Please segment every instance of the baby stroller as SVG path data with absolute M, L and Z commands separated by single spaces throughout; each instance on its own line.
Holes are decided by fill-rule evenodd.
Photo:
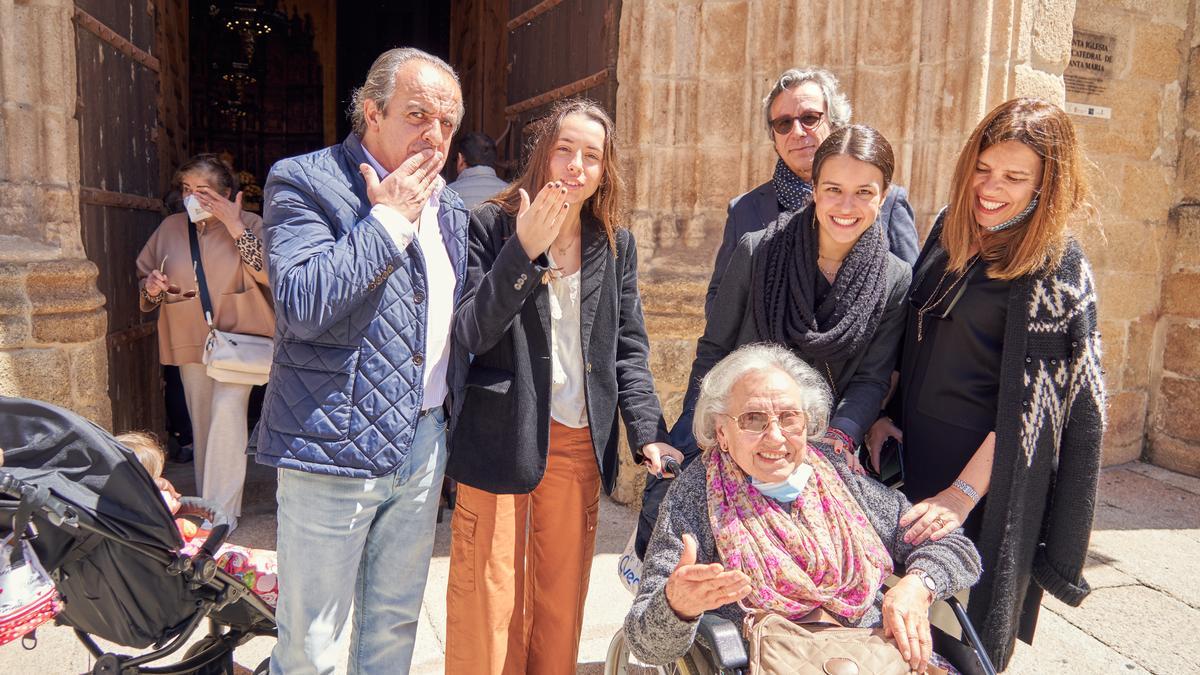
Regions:
M 748 672 L 749 654 L 739 626 L 714 612 L 700 616 L 694 643 L 688 652 L 671 664 L 657 667 L 657 672 L 673 675 L 743 675 Z M 962 633 L 961 641 L 932 625 L 933 649 L 964 675 L 997 675 L 994 667 L 963 606 L 952 596 L 943 601 L 950 607 Z M 606 657 L 604 675 L 625 675 L 630 665 L 641 665 L 631 656 L 623 628 L 611 640 Z M 627 588 L 636 594 L 636 586 L 640 579 L 640 561 L 636 559 L 631 541 L 619 563 L 619 573 Z M 681 470 L 675 459 L 667 458 L 665 468 L 673 476 L 678 476 Z
M 191 557 L 180 553 L 185 543 L 152 478 L 133 455 L 104 430 L 73 413 L 43 402 L 0 397 L 0 448 L 4 455 L 0 472 L 0 537 L 13 533 L 27 540 L 63 599 L 63 608 L 55 620 L 70 627 L 96 660 L 92 673 L 104 675 L 210 673 L 233 673 L 232 649 L 259 635 L 276 635 L 274 610 L 235 578 L 220 570 L 213 555 L 229 531 L 223 516 L 194 499 L 179 514 L 206 517 L 215 527 L 200 551 Z M 179 652 L 202 621 L 209 619 L 209 632 L 174 663 L 154 665 Z M 99 638 L 131 648 L 152 650 L 136 656 L 105 652 L 93 638 Z M 266 672 L 266 661 L 255 672 Z

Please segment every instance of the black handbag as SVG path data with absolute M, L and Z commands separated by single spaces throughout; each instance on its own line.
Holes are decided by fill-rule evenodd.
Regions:
M 860 463 L 871 477 L 890 487 L 896 487 L 904 482 L 903 445 L 896 437 L 888 437 L 883 444 L 880 453 L 880 465 L 877 471 L 871 464 L 869 451 L 865 443 L 860 445 L 858 456 Z

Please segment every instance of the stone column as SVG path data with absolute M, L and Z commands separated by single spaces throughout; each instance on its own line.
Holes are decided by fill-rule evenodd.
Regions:
M 1180 161 L 1189 155 L 1180 152 L 1181 79 L 1186 71 L 1185 44 L 1191 0 L 1165 0 L 1155 3 L 1120 3 L 1109 0 L 1078 0 L 1074 29 L 1113 37 L 1115 45 L 1102 91 L 1091 94 L 1068 92 L 1069 101 L 1103 106 L 1111 110 L 1111 118 L 1072 117 L 1092 167 L 1093 197 L 1098 227 L 1081 225 L 1077 228 L 1097 279 L 1099 317 L 1104 349 L 1103 359 L 1109 398 L 1104 460 L 1109 465 L 1146 457 L 1148 419 L 1166 414 L 1172 431 L 1161 435 L 1160 447 L 1168 454 L 1179 454 L 1176 441 L 1189 437 L 1182 427 L 1195 413 L 1176 417 L 1176 406 L 1186 403 L 1186 367 L 1177 381 L 1164 370 L 1164 340 L 1178 338 L 1191 319 L 1178 291 L 1185 287 L 1171 282 L 1171 269 L 1180 272 L 1177 282 L 1186 279 L 1188 266 L 1200 262 L 1193 247 L 1189 257 L 1186 238 L 1175 240 L 1185 231 L 1175 186 L 1181 184 Z M 1153 401 L 1158 392 L 1157 414 Z
M 80 230 L 79 201 L 79 131 L 74 117 L 76 104 L 76 74 L 74 28 L 71 20 L 74 4 L 69 0 L 0 0 L 0 394 L 40 399 L 70 408 L 105 426 L 112 420 L 107 388 L 106 318 L 103 297 L 96 289 L 97 268 L 85 255 Z
M 894 146 L 898 161 L 896 183 L 907 186 L 923 234 L 947 197 L 955 160 L 967 135 L 986 111 L 1015 95 L 1036 95 L 1063 102 L 1062 74 L 1069 58 L 1074 0 L 891 0 L 623 0 L 621 15 L 617 107 L 618 141 L 630 187 L 630 226 L 637 236 L 642 265 L 641 287 L 652 345 L 652 367 L 669 422 L 678 415 L 697 337 L 703 328 L 702 302 L 730 199 L 770 178 L 776 157 L 761 114 L 761 101 L 783 69 L 803 65 L 822 65 L 839 76 L 854 108 L 853 120 L 877 126 Z M 636 499 L 641 477 L 626 471 L 616 498 Z
M 1147 456 L 1154 464 L 1200 477 L 1200 381 L 1200 5 L 1193 2 L 1185 33 L 1180 40 L 1184 60 L 1181 70 L 1183 101 L 1179 132 L 1173 137 L 1179 142 L 1178 175 L 1175 183 L 1178 200 L 1171 212 L 1166 228 L 1161 311 L 1158 334 L 1162 347 L 1161 364 L 1152 383 L 1153 396 Z

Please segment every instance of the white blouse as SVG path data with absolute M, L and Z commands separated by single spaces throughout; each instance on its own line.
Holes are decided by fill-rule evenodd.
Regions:
M 581 269 L 570 275 L 552 277 L 549 283 L 549 303 L 551 315 L 551 350 L 552 370 L 551 417 L 559 423 L 572 428 L 584 428 L 588 426 L 584 385 L 584 363 L 581 338 L 580 296 L 581 292 Z M 558 267 L 551 257 L 551 265 Z

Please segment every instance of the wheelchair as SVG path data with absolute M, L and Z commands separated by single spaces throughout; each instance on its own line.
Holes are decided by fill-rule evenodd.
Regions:
M 695 640 L 688 652 L 671 664 L 653 667 L 660 673 L 667 675 L 746 675 L 749 671 L 749 654 L 739 626 L 719 615 L 707 613 L 700 617 Z M 948 605 L 958 624 L 963 639 L 954 637 L 931 624 L 933 649 L 963 675 L 996 675 L 996 671 L 964 607 L 954 596 L 938 602 Z M 625 675 L 631 666 L 643 669 L 649 667 L 637 661 L 630 652 L 624 631 L 620 629 L 612 639 L 606 654 L 604 675 Z M 674 475 L 679 475 L 680 467 L 674 460 L 668 458 L 666 469 Z
M 744 675 L 748 673 L 749 655 L 739 627 L 724 617 L 709 613 L 701 617 L 694 642 L 690 650 L 672 664 L 656 667 L 657 672 L 667 675 Z M 963 675 L 996 675 L 995 669 L 963 606 L 955 597 L 949 597 L 944 602 L 949 606 L 957 620 L 965 641 L 956 638 L 931 625 L 933 649 Z M 643 666 L 630 654 L 623 628 L 612 638 L 607 652 L 604 671 L 605 675 L 625 675 L 631 666 Z

